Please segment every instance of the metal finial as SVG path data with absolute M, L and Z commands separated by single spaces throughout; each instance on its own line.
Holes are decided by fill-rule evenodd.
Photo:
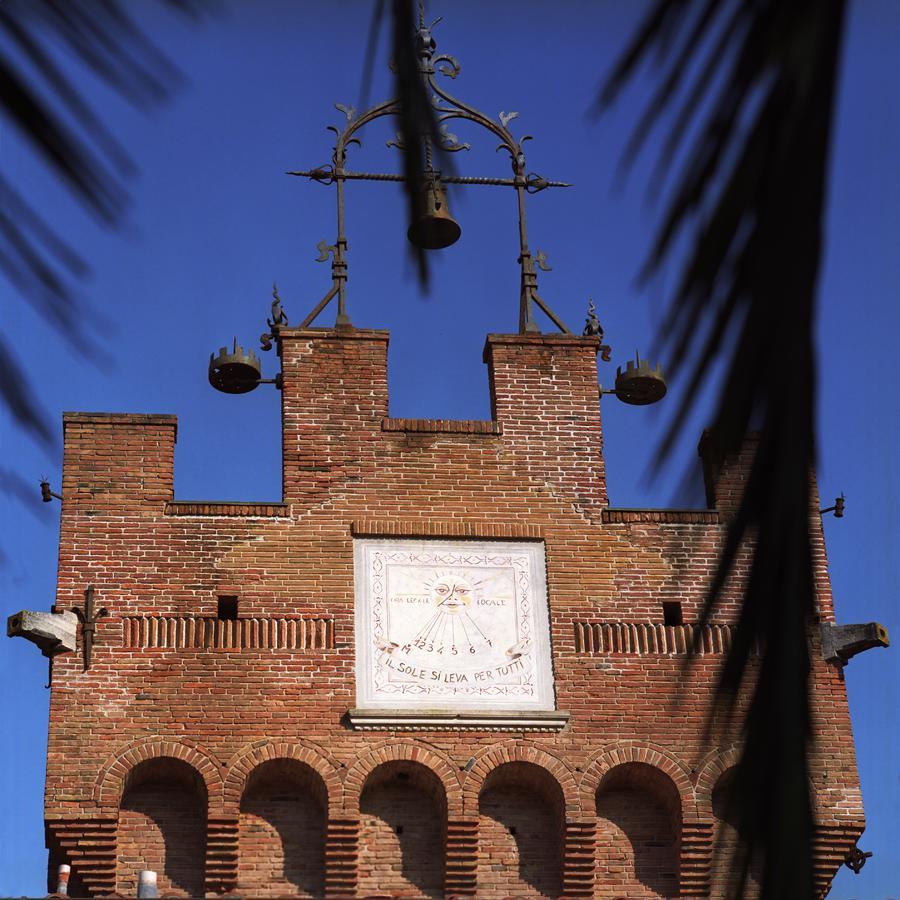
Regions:
M 271 309 L 271 319 L 267 320 L 268 326 L 273 329 L 289 324 L 287 316 L 282 306 L 282 303 L 278 293 L 277 284 L 273 282 L 272 300 Z
M 591 297 L 589 299 L 587 315 L 583 332 L 583 336 L 598 336 L 602 341 L 603 333 L 603 329 L 596 315 L 596 307 Z

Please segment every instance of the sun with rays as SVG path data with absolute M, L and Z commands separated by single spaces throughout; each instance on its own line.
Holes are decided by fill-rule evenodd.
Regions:
M 470 608 L 480 592 L 482 585 L 480 580 L 457 570 L 440 570 L 433 573 L 424 584 L 432 600 L 434 611 L 411 640 L 410 645 L 423 653 L 454 657 L 466 654 L 475 654 L 484 649 L 490 648 L 494 645 L 470 613 Z

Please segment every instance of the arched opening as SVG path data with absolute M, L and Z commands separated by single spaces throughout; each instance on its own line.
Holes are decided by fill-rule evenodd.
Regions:
M 740 878 L 732 869 L 736 860 L 740 866 L 742 862 L 734 856 L 740 849 L 740 835 L 736 813 L 730 801 L 730 792 L 733 781 L 734 768 L 731 768 L 722 774 L 717 781 L 712 794 L 712 810 L 715 823 L 714 836 L 714 848 L 712 866 L 712 896 L 734 896 Z M 747 875 L 743 896 L 749 898 L 758 897 L 760 888 L 760 872 L 759 859 L 751 860 Z
M 327 811 L 327 789 L 321 776 L 309 766 L 292 759 L 276 759 L 262 763 L 251 772 L 245 785 L 240 805 L 238 889 L 260 897 L 283 896 L 316 897 L 324 892 L 324 860 Z
M 562 789 L 554 777 L 542 767 L 527 762 L 511 762 L 500 765 L 488 774 L 479 797 L 479 835 L 477 881 L 478 897 L 490 898 L 559 896 L 562 889 L 562 858 L 565 815 L 565 801 Z
M 136 896 L 138 875 L 142 869 L 157 872 L 159 893 L 174 896 L 202 896 L 204 891 L 207 803 L 206 786 L 200 774 L 188 763 L 169 757 L 159 757 L 141 762 L 128 774 L 119 812 L 117 842 L 117 891 L 127 896 Z
M 446 796 L 442 782 L 435 773 L 422 764 L 399 760 L 382 764 L 370 773 L 365 783 L 360 800 L 361 825 L 359 861 L 359 891 L 361 895 L 443 897 L 446 818 Z
M 617 898 L 626 895 L 630 898 L 669 898 L 678 896 L 678 865 L 681 825 L 681 806 L 678 790 L 669 777 L 653 766 L 642 763 L 629 763 L 613 767 L 602 779 L 596 794 L 597 830 L 596 897 Z

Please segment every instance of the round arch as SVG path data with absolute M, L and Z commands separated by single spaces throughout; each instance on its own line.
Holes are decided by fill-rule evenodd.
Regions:
M 736 744 L 727 748 L 714 751 L 707 755 L 699 767 L 695 781 L 695 791 L 698 806 L 706 817 L 712 816 L 712 794 L 720 778 L 730 769 L 738 763 L 740 756 L 740 746 Z
M 371 773 L 382 764 L 398 761 L 407 761 L 417 763 L 430 770 L 439 780 L 443 786 L 446 798 L 448 817 L 458 817 L 462 815 L 462 792 L 457 774 L 448 760 L 431 748 L 418 744 L 403 742 L 383 746 L 372 750 L 358 760 L 348 771 L 344 780 L 344 809 L 347 814 L 355 816 L 359 814 L 360 800 L 365 783 Z
M 634 763 L 645 764 L 661 772 L 671 781 L 680 801 L 682 822 L 696 817 L 697 803 L 689 771 L 679 760 L 663 748 L 648 743 L 628 742 L 604 748 L 592 757 L 581 777 L 579 795 L 581 812 L 588 817 L 594 817 L 597 791 L 606 775 L 617 767 Z
M 118 808 L 122 798 L 129 773 L 138 765 L 152 759 L 166 757 L 181 761 L 194 768 L 205 783 L 209 805 L 212 807 L 214 799 L 221 797 L 222 781 L 218 766 L 211 754 L 197 746 L 169 739 L 162 739 L 154 737 L 134 741 L 111 756 L 101 769 L 95 783 L 93 798 L 100 808 Z
M 532 764 L 544 770 L 559 784 L 564 797 L 566 818 L 573 818 L 579 809 L 577 785 L 573 772 L 563 760 L 537 745 L 510 741 L 506 743 L 489 747 L 476 756 L 463 784 L 464 806 L 467 815 L 477 816 L 479 799 L 484 784 L 490 773 L 501 765 L 511 762 L 523 762 Z
M 290 759 L 307 766 L 319 775 L 324 783 L 329 817 L 333 817 L 341 810 L 343 802 L 343 789 L 338 768 L 321 748 L 307 741 L 293 742 L 266 741 L 262 746 L 257 742 L 240 750 L 229 760 L 223 788 L 223 804 L 228 811 L 236 814 L 248 779 L 253 771 L 263 763 L 279 759 Z

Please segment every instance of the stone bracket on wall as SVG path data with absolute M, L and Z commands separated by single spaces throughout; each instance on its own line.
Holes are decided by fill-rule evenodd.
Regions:
M 879 623 L 871 622 L 863 624 L 840 625 L 822 624 L 820 630 L 823 657 L 827 661 L 843 666 L 855 655 L 875 647 L 888 647 L 890 642 L 887 629 Z
M 76 633 L 78 620 L 75 613 L 68 611 L 60 613 L 23 610 L 8 617 L 7 624 L 7 637 L 22 637 L 38 646 L 44 656 L 49 658 L 62 653 L 76 650 Z
M 496 712 L 474 711 L 448 712 L 422 710 L 356 709 L 348 710 L 348 722 L 355 730 L 398 730 L 402 731 L 447 730 L 533 731 L 554 732 L 562 730 L 568 722 L 570 714 L 564 711 L 510 711 Z

